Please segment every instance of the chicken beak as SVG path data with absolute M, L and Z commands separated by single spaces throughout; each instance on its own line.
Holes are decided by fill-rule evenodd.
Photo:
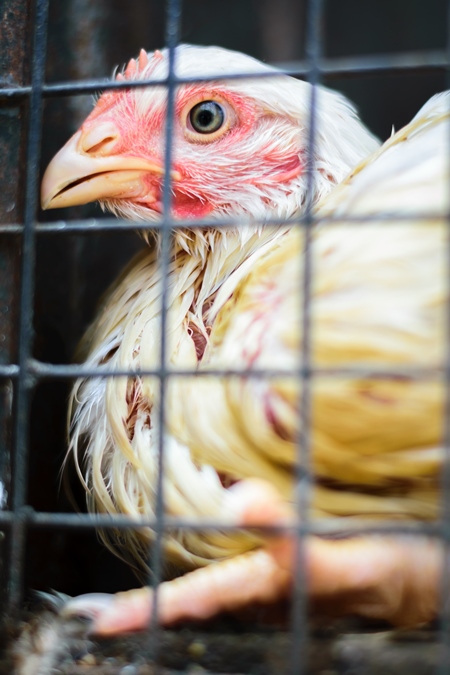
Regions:
M 107 198 L 144 200 L 149 203 L 155 199 L 143 178 L 149 173 L 164 176 L 164 168 L 159 164 L 143 158 L 122 155 L 111 152 L 86 152 L 85 133 L 80 129 L 54 157 L 46 169 L 41 185 L 41 205 L 44 210 L 84 204 L 94 201 Z M 179 172 L 171 171 L 172 180 L 181 180 Z

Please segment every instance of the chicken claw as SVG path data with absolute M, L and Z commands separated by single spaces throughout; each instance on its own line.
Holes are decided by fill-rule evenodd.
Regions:
M 423 537 L 404 537 L 365 535 L 339 540 L 326 540 L 311 535 L 305 542 L 305 556 L 307 568 L 308 592 L 313 606 L 328 614 L 341 615 L 349 614 L 385 620 L 397 625 L 411 626 L 431 620 L 438 611 L 440 578 L 444 552 L 439 541 Z M 158 591 L 158 617 L 160 625 L 169 626 L 183 619 L 204 620 L 224 611 L 237 611 L 255 603 L 270 604 L 289 597 L 293 582 L 294 539 L 291 533 L 267 537 L 265 547 L 197 570 L 176 579 L 160 584 Z M 95 594 L 80 596 L 68 602 L 62 612 L 65 616 L 82 615 L 92 619 L 92 633 L 107 635 L 146 628 L 150 623 L 152 606 L 152 590 L 145 587 L 113 595 Z M 244 480 L 230 489 L 230 509 L 238 525 L 251 526 L 292 524 L 295 520 L 293 510 L 270 485 L 260 480 Z

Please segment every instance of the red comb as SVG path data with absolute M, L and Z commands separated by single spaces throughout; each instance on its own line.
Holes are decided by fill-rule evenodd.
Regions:
M 132 79 L 134 79 L 139 72 L 141 72 L 147 68 L 150 62 L 147 52 L 142 48 L 137 59 L 132 58 L 128 63 L 124 72 L 125 73 L 118 73 L 116 76 L 116 80 L 121 81 Z M 156 49 L 153 55 L 152 60 L 160 61 L 163 57 L 162 53 Z
M 139 70 L 142 71 L 148 65 L 149 61 L 147 52 L 143 49 L 142 48 L 139 54 Z
M 136 60 L 132 58 L 128 63 L 128 64 L 124 72 L 124 75 L 126 79 L 131 79 L 135 76 L 138 71 L 138 68 Z

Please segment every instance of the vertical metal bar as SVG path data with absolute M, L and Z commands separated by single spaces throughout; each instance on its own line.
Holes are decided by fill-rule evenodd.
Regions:
M 441 477 L 441 531 L 444 560 L 441 583 L 441 609 L 440 632 L 440 645 L 441 649 L 439 665 L 437 669 L 438 675 L 447 675 L 450 667 L 450 301 L 446 306 L 447 316 L 447 327 L 446 334 L 448 347 L 446 356 L 445 373 L 445 399 L 443 427 L 444 445 L 444 462 Z M 450 87 L 450 0 L 447 1 L 447 87 Z M 450 291 L 450 218 L 447 224 L 449 241 L 447 262 L 448 268 L 447 280 L 448 286 L 447 291 Z M 450 133 L 448 139 L 448 161 L 450 165 Z
M 312 213 L 314 190 L 314 151 L 316 131 L 316 120 L 317 86 L 319 79 L 318 61 L 321 53 L 322 35 L 323 0 L 309 0 L 306 29 L 306 55 L 308 62 L 311 91 L 307 157 L 307 194 L 305 208 L 305 217 L 303 257 L 303 273 L 302 277 L 303 293 L 301 321 L 302 346 L 301 351 L 301 366 L 304 373 L 300 398 L 300 426 L 298 442 L 298 470 L 296 492 L 296 502 L 299 525 L 295 551 L 294 583 L 291 625 L 292 647 L 291 675 L 301 675 L 307 672 L 307 664 L 306 660 L 308 636 L 307 613 L 307 580 L 304 537 L 300 534 L 307 531 L 308 526 L 311 485 L 310 453 L 311 391 L 311 290 L 312 274 L 311 231 L 313 223 Z
M 24 102 L 2 102 L 0 109 L 0 224 L 23 221 L 23 188 L 21 171 L 25 158 L 25 135 L 22 122 Z M 22 86 L 28 82 L 28 45 L 29 15 L 28 0 L 0 0 L 0 86 L 13 87 Z M 20 237 L 7 235 L 1 237 L 0 244 L 0 365 L 16 362 L 16 349 L 20 255 Z M 11 506 L 11 462 L 13 381 L 0 378 L 0 510 Z M 0 532 L 0 608 L 6 607 L 7 573 L 7 559 L 6 541 Z
M 31 84 L 32 88 L 29 104 L 27 155 L 25 178 L 25 195 L 24 228 L 22 242 L 21 279 L 18 337 L 18 355 L 19 373 L 14 403 L 14 416 L 13 495 L 12 506 L 15 516 L 11 534 L 11 549 L 8 602 L 10 611 L 15 611 L 21 602 L 25 546 L 26 524 L 20 513 L 26 501 L 30 389 L 32 382 L 29 369 L 29 360 L 32 352 L 35 254 L 35 219 L 38 202 L 39 161 L 41 140 L 42 90 L 45 73 L 48 9 L 49 0 L 37 0 L 32 50 Z
M 167 344 L 168 276 L 171 253 L 171 176 L 174 108 L 175 96 L 175 64 L 176 48 L 179 38 L 181 15 L 181 0 L 167 0 L 166 44 L 168 49 L 168 75 L 167 108 L 165 135 L 164 177 L 163 196 L 163 219 L 160 240 L 160 259 L 162 282 L 161 307 L 160 387 L 158 454 L 158 467 L 156 497 L 156 523 L 155 542 L 152 554 L 152 576 L 154 592 L 151 625 L 152 652 L 155 661 L 157 660 L 158 604 L 158 587 L 161 581 L 162 563 L 162 542 L 164 534 L 164 440 L 166 417 L 166 400 L 167 380 L 166 376 L 167 356 Z

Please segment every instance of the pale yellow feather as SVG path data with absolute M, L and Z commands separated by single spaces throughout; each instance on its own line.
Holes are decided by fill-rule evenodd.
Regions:
M 317 483 L 312 495 L 312 514 L 318 518 L 326 515 L 431 519 L 438 514 L 438 485 L 442 457 L 443 364 L 445 359 L 447 283 L 448 140 L 450 133 L 446 108 L 448 96 L 432 100 L 408 127 L 396 134 L 320 204 L 317 214 L 320 219 L 313 236 L 312 347 L 313 364 L 322 368 L 360 364 L 365 371 L 358 379 L 320 376 L 312 384 L 312 467 Z M 303 244 L 301 228 L 255 228 L 244 236 L 232 231 L 205 244 L 204 232 L 177 243 L 169 273 L 168 344 L 169 368 L 196 368 L 197 357 L 191 333 L 194 327 L 205 336 L 206 350 L 199 369 L 274 368 L 290 373 L 300 366 Z M 291 377 L 268 378 L 170 377 L 168 394 L 164 489 L 167 514 L 200 518 L 227 518 L 227 482 L 254 475 L 268 480 L 290 499 L 297 453 L 299 382 Z M 77 457 L 85 450 L 90 508 L 102 512 L 150 516 L 154 514 L 157 464 L 159 384 L 156 377 L 80 380 L 73 391 L 71 448 Z M 124 272 L 87 337 L 86 365 L 121 369 L 157 367 L 159 361 L 161 276 L 156 252 L 145 252 Z M 184 566 L 197 566 L 237 554 L 258 544 L 258 539 L 247 534 L 215 530 L 202 533 L 185 531 L 166 534 L 167 557 Z M 144 560 L 154 532 L 146 528 L 110 537 L 129 556 Z M 434 368 L 435 374 L 423 380 L 404 377 L 378 378 L 372 375 L 377 366 L 391 371 L 408 366 Z M 345 222 L 386 212 L 392 217 L 384 223 Z M 411 218 L 417 210 L 437 216 L 421 220 Z M 330 224 L 327 217 L 340 218 L 340 223 Z

